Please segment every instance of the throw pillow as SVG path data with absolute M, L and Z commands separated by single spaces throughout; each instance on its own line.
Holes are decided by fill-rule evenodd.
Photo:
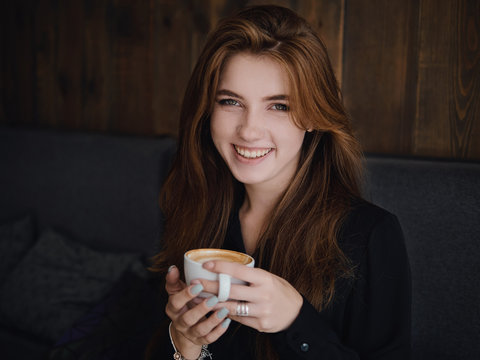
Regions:
M 34 228 L 31 216 L 27 216 L 15 221 L 0 225 L 0 285 L 3 283 L 9 273 L 12 272 L 15 267 L 33 244 L 34 240 Z
M 21 262 L 7 278 L 0 292 L 0 310 L 2 317 L 6 318 L 11 325 L 21 330 L 29 332 L 52 341 L 58 340 L 63 333 L 67 329 L 105 296 L 122 275 L 139 256 L 135 254 L 124 254 L 104 253 L 88 248 L 82 244 L 71 241 L 67 237 L 50 230 L 43 233 L 35 246 L 26 254 Z

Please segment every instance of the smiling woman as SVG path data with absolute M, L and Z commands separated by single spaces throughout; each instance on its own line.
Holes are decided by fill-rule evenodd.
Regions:
M 306 21 L 290 10 L 275 6 L 250 7 L 222 21 L 210 35 L 191 77 L 182 106 L 179 147 L 176 159 L 162 192 L 161 203 L 166 219 L 163 250 L 154 258 L 153 270 L 165 276 L 166 304 L 161 304 L 170 320 L 163 328 L 165 335 L 161 341 L 151 340 L 152 358 L 165 358 L 174 353 L 177 359 L 205 359 L 211 352 L 218 359 L 347 359 L 408 360 L 410 356 L 410 288 L 409 267 L 402 232 L 395 216 L 363 200 L 360 195 L 361 153 L 347 116 L 325 47 Z M 199 279 L 188 287 L 181 279 L 183 254 L 193 248 L 221 248 L 248 253 L 254 257 L 257 268 L 246 268 L 239 264 L 214 261 L 204 262 L 203 267 L 215 272 L 232 276 L 248 284 L 232 285 L 229 300 L 219 303 L 215 296 L 207 300 L 197 297 L 200 292 L 217 293 L 218 282 Z

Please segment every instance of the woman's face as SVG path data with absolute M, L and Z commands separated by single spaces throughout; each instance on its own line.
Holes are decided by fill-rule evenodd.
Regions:
M 246 185 L 260 185 L 267 190 L 284 190 L 292 178 L 297 168 L 305 132 L 293 123 L 289 109 L 289 88 L 286 74 L 281 66 L 267 57 L 241 53 L 229 58 L 221 75 L 210 125 L 213 142 L 235 178 Z

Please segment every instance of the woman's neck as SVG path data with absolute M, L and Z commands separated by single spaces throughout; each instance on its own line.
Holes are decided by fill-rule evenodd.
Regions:
M 245 196 L 244 201 L 239 210 L 239 215 L 242 232 L 242 236 L 247 253 L 251 254 L 255 251 L 259 237 L 268 219 L 268 217 L 281 195 L 278 191 L 273 191 L 255 186 L 245 185 Z

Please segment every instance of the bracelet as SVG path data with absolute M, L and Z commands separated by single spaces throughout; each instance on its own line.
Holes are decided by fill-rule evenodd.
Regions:
M 169 335 L 172 346 L 174 350 L 173 359 L 176 360 L 188 360 L 176 349 L 171 333 L 171 328 L 172 322 L 170 322 L 169 327 Z M 208 345 L 204 344 L 203 346 L 202 344 L 201 352 L 199 356 L 196 360 L 202 360 L 208 358 L 212 359 L 212 355 L 209 351 L 208 349 Z

